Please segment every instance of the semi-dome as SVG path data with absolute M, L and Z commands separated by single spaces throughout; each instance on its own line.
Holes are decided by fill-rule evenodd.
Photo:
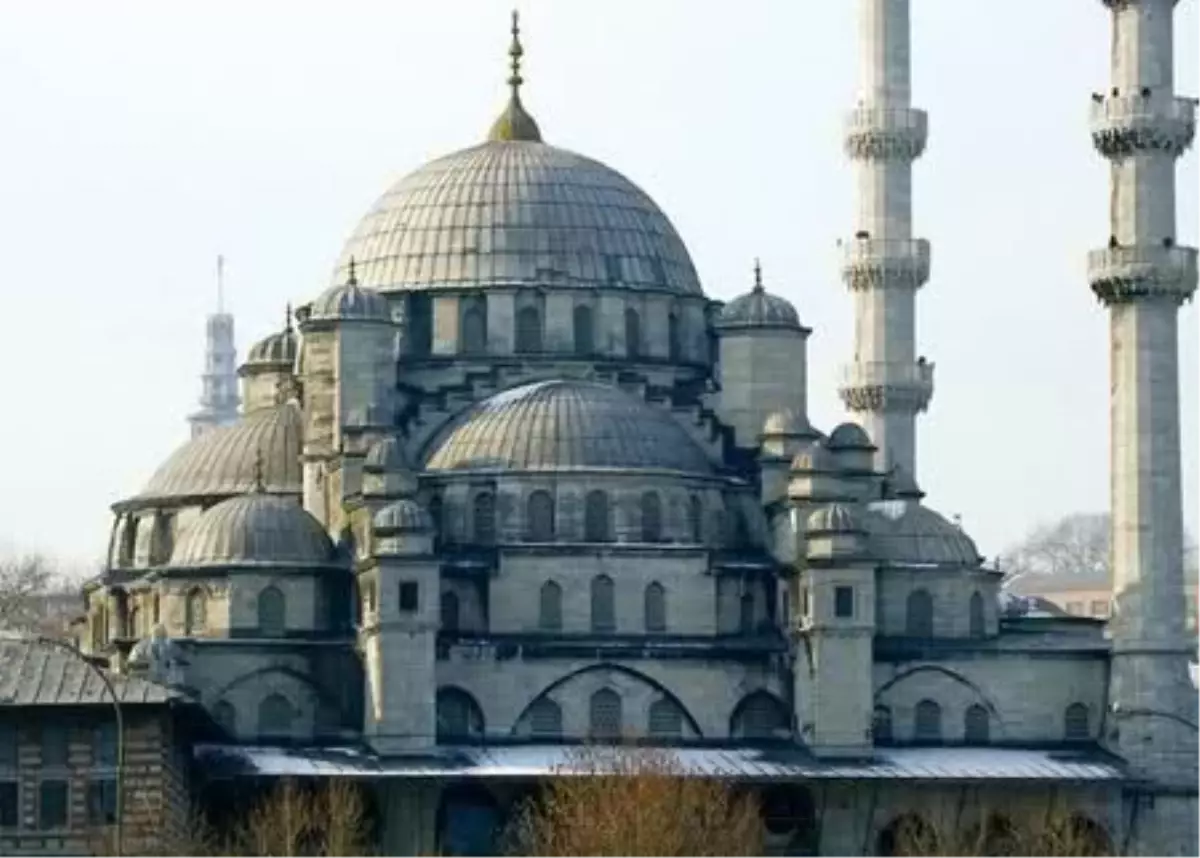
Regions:
M 981 563 L 982 559 L 973 540 L 958 526 L 916 501 L 897 499 L 871 502 L 868 506 L 867 529 L 871 536 L 872 552 L 883 561 L 903 565 L 949 565 L 975 567 Z
M 334 320 L 368 321 L 388 323 L 392 322 L 390 309 L 387 299 L 377 292 L 360 286 L 358 281 L 355 260 L 351 258 L 348 277 L 345 283 L 332 286 L 315 299 L 309 307 L 305 322 Z
M 306 566 L 332 564 L 333 546 L 322 525 L 293 499 L 276 497 L 256 491 L 223 501 L 206 511 L 184 531 L 171 556 L 170 565 L 181 567 L 220 565 L 246 566 L 251 565 Z
M 776 328 L 796 330 L 807 334 L 811 331 L 802 325 L 795 307 L 785 299 L 767 292 L 762 285 L 761 267 L 756 260 L 755 269 L 755 282 L 751 291 L 732 300 L 723 307 L 716 324 L 721 329 L 740 328 Z
M 262 484 L 266 493 L 300 495 L 302 488 L 301 463 L 302 416 L 298 406 L 291 402 L 250 412 L 233 425 L 212 429 L 178 448 L 152 476 L 135 500 L 192 499 L 236 495 L 250 491 L 255 487 L 261 459 Z
M 836 533 L 843 534 L 864 533 L 865 529 L 860 517 L 850 506 L 840 503 L 831 503 L 818 508 L 811 513 L 806 522 L 806 533 L 811 534 L 831 534 Z
M 827 442 L 829 449 L 834 450 L 876 450 L 875 446 L 871 441 L 865 430 L 857 424 L 852 422 L 844 422 L 836 427 L 831 433 Z
M 427 510 L 414 499 L 406 498 L 392 502 L 375 513 L 372 520 L 375 533 L 381 536 L 395 533 L 410 532 L 430 532 L 433 528 L 433 521 Z
M 539 471 L 581 469 L 660 470 L 709 475 L 713 468 L 706 454 L 669 413 L 609 385 L 575 380 L 552 380 L 525 385 L 498 394 L 474 406 L 450 424 L 429 447 L 425 468 L 430 471 L 504 470 Z

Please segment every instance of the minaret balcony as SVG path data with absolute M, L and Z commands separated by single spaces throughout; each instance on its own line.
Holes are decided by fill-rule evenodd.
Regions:
M 855 412 L 897 410 L 917 412 L 927 409 L 933 393 L 933 364 L 922 360 L 914 364 L 882 361 L 859 361 L 842 366 L 839 395 L 848 410 Z
M 924 239 L 876 239 L 856 237 L 843 243 L 842 279 L 851 290 L 895 287 L 917 289 L 927 281 L 930 275 L 931 253 L 929 241 Z
M 928 129 L 927 113 L 923 109 L 861 106 L 848 113 L 845 124 L 844 150 L 848 156 L 855 159 L 899 159 L 914 160 L 922 154 L 926 146 Z
M 1177 157 L 1187 149 L 1194 139 L 1196 127 L 1196 100 L 1178 97 L 1164 100 L 1138 94 L 1130 95 L 1108 96 L 1092 102 L 1090 114 L 1091 135 L 1095 149 L 1107 158 L 1119 158 L 1146 151 L 1160 151 Z
M 1106 304 L 1121 303 L 1141 297 L 1173 297 L 1179 304 L 1189 300 L 1197 287 L 1197 252 L 1195 248 L 1153 245 L 1138 245 L 1097 249 L 1088 253 L 1088 280 L 1097 297 Z

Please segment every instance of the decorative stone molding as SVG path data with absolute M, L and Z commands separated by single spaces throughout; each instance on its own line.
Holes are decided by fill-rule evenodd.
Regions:
M 931 257 L 930 243 L 924 239 L 884 239 L 855 238 L 843 243 L 842 280 L 853 291 L 875 288 L 899 288 L 916 289 L 922 286 L 930 277 Z
M 1141 297 L 1170 297 L 1180 304 L 1190 300 L 1197 287 L 1197 250 L 1193 248 L 1150 245 L 1108 248 L 1090 251 L 1088 255 L 1088 277 L 1091 287 L 1099 299 L 1107 305 L 1126 303 Z
M 1090 122 L 1093 145 L 1106 158 L 1122 158 L 1139 152 L 1160 151 L 1177 158 L 1192 144 L 1196 128 L 1196 103 L 1194 99 L 1176 97 L 1166 101 L 1136 94 L 1105 97 L 1091 104 Z
M 845 121 L 844 149 L 849 158 L 863 160 L 913 160 L 921 156 L 926 146 L 928 123 L 926 111 L 912 108 L 877 107 L 861 106 L 850 112 Z
M 851 363 L 843 367 L 839 395 L 848 410 L 855 412 L 872 411 L 898 411 L 921 412 L 926 410 L 932 397 L 933 387 L 933 363 L 906 364 L 875 361 Z

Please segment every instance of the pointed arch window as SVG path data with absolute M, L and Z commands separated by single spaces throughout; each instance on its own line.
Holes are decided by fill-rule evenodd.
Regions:
M 653 582 L 646 587 L 644 596 L 645 630 L 651 633 L 665 632 L 667 628 L 666 614 L 665 589 L 659 582 Z
M 257 614 L 259 635 L 266 637 L 281 637 L 285 634 L 286 622 L 286 600 L 283 592 L 275 586 L 269 586 L 261 590 L 257 598 Z
M 1064 715 L 1064 738 L 1068 741 L 1085 741 L 1090 738 L 1089 715 L 1086 705 L 1079 703 L 1074 703 L 1066 708 Z
M 287 738 L 293 730 L 294 713 L 293 707 L 286 697 L 278 693 L 274 693 L 269 695 L 261 701 L 258 711 L 258 723 L 260 736 L 267 738 Z
M 436 699 L 437 736 L 439 740 L 452 739 L 478 738 L 484 736 L 485 726 L 482 711 L 473 697 L 466 692 L 456 688 L 447 688 L 438 691 Z
M 967 708 L 964 718 L 964 740 L 969 744 L 987 744 L 990 737 L 990 717 L 986 708 L 978 704 L 973 704 Z
M 530 494 L 527 501 L 526 522 L 526 532 L 528 540 L 534 542 L 550 542 L 554 540 L 555 526 L 555 504 L 553 495 L 544 490 L 537 490 Z
M 542 341 L 543 337 L 541 315 L 536 307 L 527 306 L 519 310 L 516 317 L 515 351 L 520 354 L 534 354 L 542 351 Z
M 878 743 L 890 743 L 893 739 L 893 720 L 890 708 L 881 705 L 874 707 L 872 727 L 874 741 Z
M 614 581 L 604 574 L 593 578 L 591 585 L 591 628 L 593 632 L 602 633 L 610 633 L 616 630 L 614 596 Z
M 562 714 L 561 707 L 551 699 L 543 697 L 536 701 L 530 708 L 529 718 L 531 734 L 535 737 L 556 739 L 562 736 Z
M 475 543 L 488 546 L 496 544 L 496 506 L 494 493 L 488 489 L 475 494 L 473 502 L 473 534 Z
M 923 637 L 928 638 L 933 636 L 933 627 L 934 605 L 932 596 L 925 589 L 918 589 L 911 592 L 907 598 L 906 609 L 906 635 L 913 637 Z
M 608 542 L 611 538 L 610 515 L 610 506 L 607 493 L 600 490 L 593 490 L 586 495 L 585 502 L 584 520 L 585 542 Z
M 194 636 L 203 632 L 206 625 L 206 615 L 207 601 L 206 596 L 202 588 L 197 587 L 188 592 L 185 603 L 185 635 Z
M 614 740 L 621 737 L 623 730 L 623 721 L 622 700 L 616 692 L 610 689 L 600 689 L 591 696 L 589 708 L 589 734 L 592 738 Z
M 585 305 L 579 305 L 574 308 L 573 315 L 573 341 L 575 354 L 581 356 L 591 356 L 595 351 L 594 323 L 592 309 Z
M 942 737 L 942 713 L 940 705 L 931 700 L 922 700 L 916 706 L 914 712 L 914 738 L 919 741 L 940 741 Z
M 668 698 L 660 698 L 650 705 L 648 716 L 648 731 L 650 736 L 660 738 L 681 738 L 683 733 L 683 714 L 678 704 Z
M 640 500 L 641 516 L 641 531 L 642 541 L 652 543 L 662 541 L 663 533 L 663 525 L 662 502 L 658 492 L 648 491 L 643 493 Z
M 547 581 L 542 586 L 539 593 L 539 629 L 543 631 L 558 632 L 562 627 L 562 589 L 555 581 Z
M 984 601 L 982 595 L 978 592 L 974 592 L 971 596 L 969 602 L 969 636 L 978 638 L 986 635 L 986 624 L 984 608 Z
M 624 321 L 626 348 L 627 357 L 633 358 L 640 357 L 642 353 L 642 339 L 640 314 L 633 308 L 626 308 L 624 315 Z
M 759 691 L 751 694 L 742 700 L 735 710 L 731 720 L 731 733 L 734 738 L 763 739 L 775 738 L 777 734 L 788 729 L 789 717 L 781 701 L 768 693 Z

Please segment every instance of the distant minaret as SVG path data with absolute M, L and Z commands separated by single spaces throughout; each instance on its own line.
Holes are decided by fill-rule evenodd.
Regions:
M 224 256 L 217 256 L 217 311 L 206 318 L 206 350 L 205 369 L 202 375 L 202 393 L 200 399 L 200 410 L 189 417 L 192 437 L 196 437 L 211 428 L 230 424 L 237 420 L 239 404 L 236 369 L 236 351 L 234 339 L 234 320 L 232 314 L 225 311 L 223 300 L 224 280 Z
M 1176 245 L 1175 161 L 1193 141 L 1196 101 L 1176 97 L 1173 91 L 1173 0 L 1103 0 L 1112 13 L 1111 90 L 1092 95 L 1091 124 L 1093 145 L 1110 163 L 1110 235 L 1106 246 L 1087 255 L 1090 287 L 1110 311 L 1110 477 L 1112 524 L 1111 563 L 1115 608 L 1110 626 L 1113 642 L 1107 739 L 1139 771 L 1156 780 L 1177 780 L 1195 790 L 1197 697 L 1188 680 L 1188 659 L 1197 642 L 1185 629 L 1177 310 L 1197 288 L 1197 250 Z
M 845 405 L 866 430 L 878 449 L 877 464 L 883 471 L 899 465 L 916 477 L 916 414 L 926 409 L 933 391 L 933 365 L 917 355 L 915 343 L 915 292 L 929 277 L 930 249 L 927 240 L 912 238 L 911 164 L 924 150 L 927 134 L 927 113 L 911 107 L 909 0 L 859 0 L 861 76 L 859 102 L 848 118 L 844 150 L 854 162 L 856 177 L 856 224 L 854 236 L 843 243 L 842 277 L 855 299 L 855 351 L 853 361 L 845 367 L 839 393 Z

